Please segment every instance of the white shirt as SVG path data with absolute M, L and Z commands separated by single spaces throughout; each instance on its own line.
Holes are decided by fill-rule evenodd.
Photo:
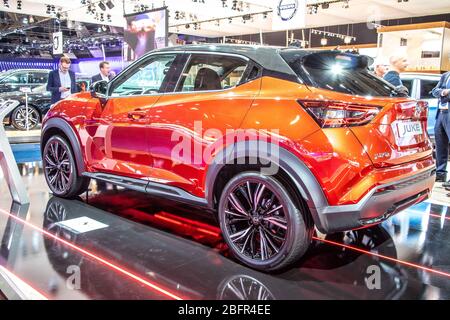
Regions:
M 60 70 L 59 71 L 59 75 L 62 88 L 63 87 L 67 88 L 71 88 L 71 80 L 70 75 L 68 71 L 66 72 L 65 73 Z M 61 93 L 61 99 L 65 99 L 66 98 L 71 94 L 71 90 L 68 91 L 62 92 Z
M 109 81 L 109 77 L 104 75 L 101 73 L 100 74 L 102 78 L 102 80 L 109 82 L 107 81 Z

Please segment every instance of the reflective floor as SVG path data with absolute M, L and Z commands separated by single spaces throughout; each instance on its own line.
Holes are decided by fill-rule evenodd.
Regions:
M 450 211 L 448 207 L 427 202 L 414 207 L 395 216 L 378 227 L 327 236 L 316 235 L 312 249 L 293 268 L 277 274 L 264 274 L 242 266 L 231 258 L 214 219 L 207 212 L 106 185 L 92 184 L 89 194 L 72 201 L 52 197 L 48 192 L 39 162 L 18 164 L 31 199 L 31 205 L 27 207 L 12 205 L 5 182 L 0 180 L 0 275 L 2 269 L 14 279 L 24 283 L 43 299 L 326 299 L 450 299 Z M 79 225 L 70 225 L 63 221 L 84 217 Z M 99 223 L 100 229 L 88 231 L 82 229 Z

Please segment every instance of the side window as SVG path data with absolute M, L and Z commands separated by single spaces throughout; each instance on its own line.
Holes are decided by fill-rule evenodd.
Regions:
M 421 80 L 420 83 L 421 83 L 420 94 L 420 99 L 434 99 L 434 98 L 431 93 L 431 92 L 437 85 L 439 81 L 437 80 Z
M 210 91 L 226 89 L 233 87 L 239 84 L 247 67 L 247 61 L 237 57 L 224 55 L 193 54 L 183 74 L 182 75 L 176 91 L 181 92 L 204 91 Z
M 18 73 L 15 73 L 9 77 L 7 79 L 5 82 L 11 84 L 27 84 L 28 82 L 28 73 L 16 72 Z
M 145 95 L 161 93 L 164 88 L 162 88 L 165 79 L 176 56 L 177 55 L 158 55 L 145 60 L 141 62 L 134 68 L 130 70 L 112 83 L 112 87 L 109 94 L 113 97 L 126 96 Z
M 415 93 L 412 92 L 413 80 L 414 79 L 402 79 L 402 82 L 404 86 L 408 89 L 409 95 L 410 96 L 411 96 Z
M 43 84 L 47 82 L 48 78 L 48 73 L 40 72 L 31 72 L 30 74 L 29 72 L 28 83 L 33 84 Z

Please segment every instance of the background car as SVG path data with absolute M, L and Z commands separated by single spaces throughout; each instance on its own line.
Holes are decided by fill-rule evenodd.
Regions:
M 27 94 L 28 98 L 28 110 L 26 104 L 26 95 L 22 92 L 1 93 L 0 96 L 3 99 L 16 100 L 20 102 L 20 105 L 15 108 L 4 120 L 4 124 L 11 125 L 18 130 L 31 130 L 37 127 L 41 122 L 44 116 L 51 107 L 51 94 L 46 89 L 46 84 L 32 88 L 30 93 Z
M 45 82 L 38 85 L 33 82 L 28 85 L 10 86 L 10 92 L 6 91 L 0 93 L 0 98 L 5 99 L 16 100 L 20 102 L 20 105 L 4 118 L 4 124 L 13 126 L 16 130 L 33 130 L 39 125 L 51 106 L 51 94 L 46 89 L 47 78 L 45 78 Z M 89 88 L 90 80 L 88 77 L 77 77 L 77 86 L 79 91 L 85 91 Z M 29 72 L 28 75 L 29 79 L 38 79 L 34 82 L 41 82 L 42 78 L 41 69 L 40 72 Z M 31 91 L 27 94 L 28 98 L 28 109 L 27 111 L 25 95 L 22 91 L 17 91 L 24 87 L 30 87 Z M 10 75 L 5 75 L 9 78 L 13 74 L 17 76 L 21 75 L 23 70 L 16 71 L 18 70 L 13 70 L 13 72 L 6 72 Z M 2 88 L 5 89 L 6 85 Z M 0 83 L 2 78 L 0 77 Z
M 32 89 L 36 88 L 42 85 L 47 83 L 48 77 L 50 70 L 36 69 L 20 69 L 16 70 L 11 70 L 0 74 L 0 93 L 20 91 L 21 88 L 28 87 Z
M 441 77 L 441 74 L 414 73 L 402 73 L 401 78 L 404 86 L 408 88 L 411 97 L 417 100 L 422 100 L 427 102 L 429 106 L 427 129 L 428 133 L 434 144 L 434 128 L 436 120 L 437 107 L 438 103 L 438 99 L 432 96 L 431 92 L 437 85 Z

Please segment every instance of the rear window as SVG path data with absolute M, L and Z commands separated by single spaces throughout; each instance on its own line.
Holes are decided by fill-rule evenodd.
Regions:
M 372 60 L 365 56 L 336 52 L 338 51 L 326 51 L 307 54 L 299 50 L 290 50 L 281 53 L 282 56 L 297 75 L 304 80 L 306 84 L 321 88 L 352 95 L 387 97 L 396 95 L 393 87 L 383 80 L 371 74 L 367 69 Z

